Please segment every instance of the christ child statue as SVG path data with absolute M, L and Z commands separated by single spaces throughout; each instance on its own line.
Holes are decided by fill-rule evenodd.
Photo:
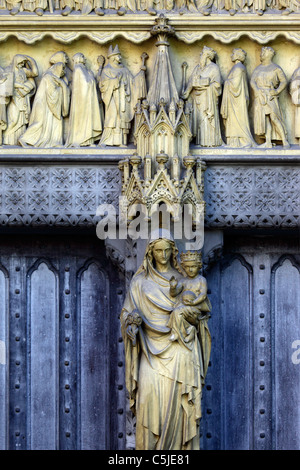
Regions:
M 201 319 L 207 318 L 207 314 L 211 309 L 211 305 L 207 295 L 207 286 L 206 279 L 198 272 L 202 269 L 201 253 L 188 251 L 187 253 L 181 253 L 181 266 L 187 276 L 179 281 L 173 276 L 170 280 L 170 293 L 171 297 L 178 297 L 177 301 L 171 315 L 168 325 L 172 329 L 171 341 L 180 340 L 188 347 L 188 344 L 194 340 L 195 334 L 197 334 L 197 328 L 198 324 Z

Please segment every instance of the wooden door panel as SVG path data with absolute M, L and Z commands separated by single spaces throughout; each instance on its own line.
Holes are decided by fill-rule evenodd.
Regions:
M 7 367 L 8 357 L 7 351 L 8 337 L 8 326 L 9 322 L 8 313 L 8 272 L 2 267 L 0 267 L 0 384 L 4 384 L 0 388 L 0 450 L 4 450 L 7 446 L 8 412 L 8 371 Z
M 78 272 L 78 309 L 77 314 L 80 320 L 78 336 L 79 340 L 79 358 L 78 363 L 80 367 L 80 397 L 78 401 L 80 409 L 80 448 L 86 450 L 105 449 L 107 445 L 106 439 L 108 422 L 107 421 L 107 406 L 109 402 L 107 384 L 109 380 L 108 373 L 109 353 L 109 331 L 108 324 L 110 320 L 108 310 L 109 285 L 107 277 L 96 262 L 90 262 Z
M 300 445 L 300 365 L 292 361 L 293 343 L 299 340 L 300 322 L 300 254 L 298 238 L 232 238 L 224 246 L 224 257 L 207 274 L 210 297 L 213 306 L 210 327 L 212 338 L 211 364 L 209 368 L 203 393 L 202 449 L 299 449 Z
M 273 268 L 272 273 L 272 279 L 273 295 L 272 299 L 273 329 L 273 415 L 275 432 L 273 438 L 273 444 L 275 449 L 295 450 L 299 450 L 300 446 L 300 401 L 299 397 L 300 383 L 300 365 L 292 362 L 292 343 L 300 339 L 300 268 L 293 257 L 283 257 L 279 261 Z
M 77 237 L 56 237 L 42 236 L 38 238 L 12 236 L 1 238 L 0 263 L 0 346 L 5 350 L 0 355 L 0 447 L 4 449 L 86 449 L 123 448 L 125 443 L 124 421 L 123 408 L 125 388 L 120 386 L 120 373 L 124 368 L 118 353 L 120 336 L 118 315 L 120 311 L 123 297 L 123 282 L 107 260 L 104 247 L 95 236 Z M 112 408 L 110 400 L 116 405 Z
M 58 408 L 57 391 L 59 387 L 58 372 L 59 355 L 58 344 L 59 331 L 58 276 L 56 271 L 47 260 L 38 260 L 29 271 L 27 277 L 28 282 L 27 289 L 28 312 L 27 321 L 27 347 L 28 369 L 27 373 L 28 387 L 28 435 L 29 440 L 28 444 L 30 449 L 41 450 L 45 449 L 54 450 L 58 448 Z
M 248 449 L 251 445 L 252 439 L 250 422 L 252 411 L 252 391 L 251 384 L 252 372 L 250 356 L 251 352 L 251 331 L 250 327 L 252 318 L 251 295 L 252 270 L 250 266 L 246 264 L 245 260 L 239 257 L 234 259 L 230 264 L 222 268 L 221 297 L 221 314 L 223 325 L 224 344 L 223 359 L 223 387 L 224 399 L 223 404 L 224 408 L 223 421 L 223 446 L 227 449 Z

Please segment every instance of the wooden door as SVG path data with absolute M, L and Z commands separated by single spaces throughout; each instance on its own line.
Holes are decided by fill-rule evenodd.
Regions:
M 71 236 L 52 237 L 48 236 L 13 236 L 1 236 L 0 265 L 0 381 L 0 448 L 5 449 L 116 449 L 124 446 L 124 422 L 123 407 L 124 398 L 122 350 L 120 340 L 118 315 L 121 308 L 123 296 L 122 287 L 119 283 L 117 269 L 110 266 L 103 244 L 94 235 L 77 237 Z
M 225 238 L 224 256 L 221 262 L 212 267 L 207 275 L 211 301 L 213 306 L 210 328 L 212 335 L 212 355 L 203 396 L 202 448 L 209 449 L 300 449 L 300 361 L 293 360 L 300 337 L 300 262 L 299 237 L 263 237 L 249 238 L 232 236 Z

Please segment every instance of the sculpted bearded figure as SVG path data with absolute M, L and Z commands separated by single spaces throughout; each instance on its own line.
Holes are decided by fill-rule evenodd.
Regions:
M 88 146 L 94 144 L 95 140 L 99 140 L 102 132 L 102 122 L 96 86 L 96 82 L 93 73 L 87 69 L 85 56 L 80 53 L 76 53 L 73 58 L 74 64 L 72 86 L 72 94 L 69 121 L 69 129 L 66 146 Z
M 196 136 L 196 144 L 207 147 L 220 146 L 223 144 L 221 135 L 219 114 L 218 101 L 222 89 L 221 82 L 222 82 L 219 67 L 212 61 L 215 57 L 216 53 L 213 49 L 205 46 L 200 56 L 200 64 L 196 66 L 189 79 L 185 90 L 182 96 L 183 99 L 191 99 L 193 107 L 193 114 L 192 127 L 193 135 Z
M 264 147 L 268 148 L 272 148 L 272 140 L 281 140 L 284 147 L 288 149 L 289 145 L 287 138 L 287 133 L 280 107 L 278 98 L 280 94 L 285 88 L 287 84 L 287 79 L 281 67 L 271 62 L 276 52 L 270 47 L 263 47 L 261 51 L 261 63 L 253 72 L 251 80 L 251 86 L 254 92 L 254 131 L 257 136 L 265 137 Z
M 61 147 L 63 144 L 63 118 L 69 113 L 69 102 L 70 94 L 69 89 L 66 83 L 63 79 L 65 71 L 65 63 L 59 62 L 50 67 L 43 76 L 34 99 L 32 111 L 28 128 L 20 140 L 21 145 L 25 147 L 29 146 L 50 148 L 48 147 Z
M 257 146 L 251 134 L 248 115 L 249 95 L 246 69 L 243 63 L 246 58 L 246 52 L 239 48 L 235 48 L 232 53 L 231 58 L 234 65 L 224 83 L 224 86 L 221 109 L 221 114 L 224 120 L 225 132 L 227 140 L 227 145 L 233 147 L 250 147 Z
M 7 118 L 8 124 L 3 136 L 4 142 L 7 145 L 18 145 L 20 136 L 25 132 L 30 117 L 31 105 L 30 101 L 36 90 L 36 86 L 34 78 L 38 76 L 38 70 L 36 62 L 31 58 L 25 55 L 17 54 L 14 58 L 10 67 L 10 70 L 13 75 L 13 94 L 7 107 Z
M 150 239 L 142 265 L 133 277 L 121 315 L 122 333 L 124 340 L 126 363 L 126 384 L 130 397 L 130 407 L 136 415 L 136 450 L 192 450 L 199 449 L 199 423 L 201 416 L 201 395 L 209 359 L 211 343 L 207 322 L 208 316 L 201 314 L 201 305 L 181 305 L 180 312 L 189 326 L 189 333 L 193 330 L 194 334 L 189 336 L 188 342 L 175 338 L 170 321 L 172 312 L 178 300 L 170 294 L 170 283 L 183 278 L 183 272 L 178 265 L 177 258 L 178 251 L 170 235 L 162 230 L 159 236 L 154 234 Z M 201 285 L 205 291 L 204 280 Z
M 105 106 L 105 114 L 104 129 L 100 143 L 101 146 L 123 146 L 127 145 L 127 137 L 129 133 L 134 113 L 134 108 L 138 100 L 146 97 L 146 87 L 144 70 L 141 70 L 134 78 L 131 73 L 122 63 L 122 58 L 117 45 L 114 49 L 110 46 L 107 57 L 109 62 L 102 70 L 99 79 L 99 86 L 103 102 Z

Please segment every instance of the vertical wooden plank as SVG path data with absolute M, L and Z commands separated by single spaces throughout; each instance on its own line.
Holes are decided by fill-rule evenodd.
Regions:
M 272 382 L 271 331 L 271 317 L 270 313 L 271 309 L 270 301 L 271 295 L 271 255 L 259 246 L 256 253 L 252 255 L 253 259 L 252 265 L 253 267 L 253 349 L 254 353 L 253 364 L 253 390 L 254 394 L 253 407 L 253 427 L 254 431 L 253 440 L 255 450 L 268 450 L 272 448 Z
M 90 262 L 78 274 L 78 291 L 79 295 L 78 316 L 80 328 L 79 335 L 79 358 L 78 362 L 80 366 L 79 377 L 80 382 L 79 405 L 80 439 L 79 447 L 84 450 L 97 450 L 106 449 L 106 443 L 109 435 L 108 408 L 111 406 L 107 397 L 107 393 L 109 380 L 108 369 L 109 357 L 107 328 L 109 320 L 108 314 L 108 285 L 106 277 L 95 262 Z
M 27 424 L 29 413 L 27 407 L 28 403 L 27 382 L 27 364 L 28 360 L 27 347 L 27 313 L 26 272 L 24 265 L 24 258 L 17 253 L 12 254 L 11 247 L 7 257 L 7 264 L 9 267 L 9 309 L 10 313 L 9 324 L 9 405 L 10 412 L 9 417 L 9 449 L 14 450 L 25 450 L 27 447 Z
M 60 256 L 60 323 L 59 328 L 60 344 L 59 348 L 60 352 L 59 381 L 60 379 L 59 404 L 59 418 L 60 450 L 75 450 L 77 447 L 77 345 L 76 312 L 77 292 L 76 274 L 77 272 L 75 256 Z
M 221 402 L 222 394 L 222 362 L 223 358 L 221 354 L 223 350 L 223 327 L 220 294 L 220 284 L 221 280 L 220 271 L 220 264 L 218 263 L 207 273 L 208 293 L 212 306 L 211 317 L 208 324 L 212 340 L 211 356 L 204 387 L 202 391 L 202 416 L 200 429 L 201 433 L 200 445 L 202 450 L 220 450 L 222 445 L 222 419 L 223 407 Z
M 273 372 L 274 382 L 273 401 L 274 437 L 274 447 L 279 450 L 299 450 L 300 446 L 300 365 L 293 362 L 292 358 L 293 350 L 292 346 L 294 341 L 298 341 L 300 337 L 300 275 L 299 268 L 292 257 L 284 257 L 274 266 L 272 276 L 273 298 L 273 307 L 272 309 L 274 325 L 273 360 L 274 368 Z
M 29 275 L 29 284 L 28 297 L 29 303 L 28 322 L 30 343 L 28 351 L 30 358 L 29 385 L 28 383 L 30 419 L 29 433 L 30 437 L 30 450 L 57 450 L 58 430 L 58 408 L 57 403 L 58 381 L 58 367 L 57 363 L 58 353 L 57 341 L 58 335 L 58 314 L 57 281 L 55 273 L 49 268 L 48 263 L 43 261 L 36 265 Z
M 7 449 L 8 437 L 8 356 L 7 352 L 8 346 L 8 313 L 7 304 L 8 300 L 7 295 L 7 278 L 3 271 L 0 268 L 0 450 L 4 450 Z
M 223 362 L 223 403 L 224 409 L 223 420 L 223 428 L 224 450 L 242 450 L 251 449 L 252 443 L 251 421 L 252 417 L 252 391 L 251 380 L 252 376 L 251 363 L 251 331 L 250 327 L 252 315 L 251 296 L 251 285 L 252 277 L 250 268 L 241 257 L 234 259 L 230 264 L 224 267 L 222 275 L 221 295 L 224 339 Z

